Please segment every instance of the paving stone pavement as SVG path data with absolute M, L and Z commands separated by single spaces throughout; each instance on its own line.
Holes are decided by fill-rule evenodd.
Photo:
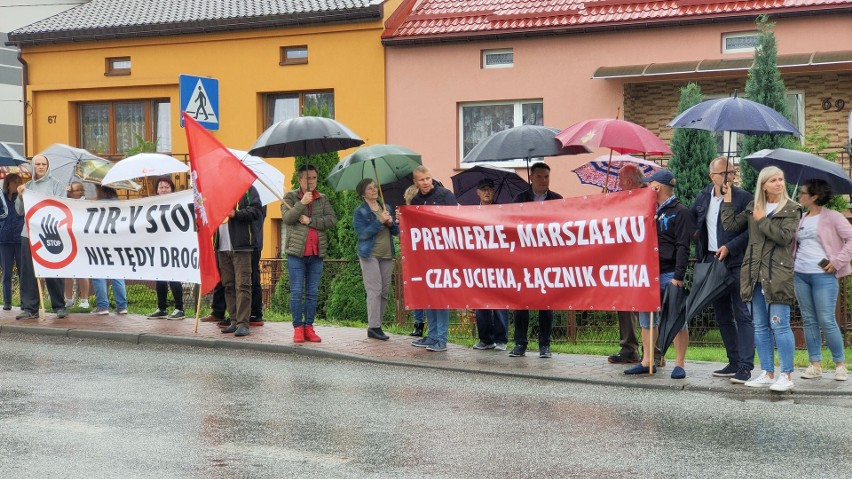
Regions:
M 215 323 L 199 323 L 198 332 L 194 332 L 195 319 L 175 320 L 150 320 L 139 314 L 99 316 L 86 313 L 72 313 L 66 318 L 60 319 L 48 312 L 45 319 L 14 320 L 19 311 L 16 307 L 13 311 L 0 311 L 0 335 L 9 333 L 55 335 L 79 338 L 104 339 L 137 343 L 181 344 L 202 347 L 241 349 L 380 363 L 410 367 L 430 368 L 504 376 L 511 376 L 570 382 L 578 382 L 626 387 L 698 391 L 735 394 L 765 395 L 776 394 L 766 389 L 756 389 L 730 383 L 726 378 L 713 378 L 711 372 L 724 366 L 718 362 L 686 361 L 687 379 L 671 380 L 672 361 L 653 376 L 629 376 L 622 373 L 626 366 L 610 364 L 601 356 L 554 353 L 551 359 L 539 359 L 537 351 L 529 350 L 526 357 L 510 358 L 507 351 L 486 350 L 482 351 L 449 343 L 447 352 L 431 352 L 411 346 L 411 337 L 390 334 L 389 341 L 368 340 L 365 328 L 317 326 L 316 331 L 323 338 L 321 343 L 293 344 L 291 324 L 266 322 L 264 326 L 252 327 L 250 336 L 239 338 L 222 333 Z M 834 381 L 832 372 L 817 380 L 800 379 L 801 369 L 793 374 L 795 389 L 789 394 L 839 396 L 852 396 L 852 381 Z

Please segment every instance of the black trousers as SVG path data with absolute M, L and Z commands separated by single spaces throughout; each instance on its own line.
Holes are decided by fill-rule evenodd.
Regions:
M 527 347 L 528 340 L 527 338 L 529 323 L 529 310 L 516 310 L 514 315 L 515 319 L 515 327 L 514 338 L 516 345 Z M 553 315 L 553 311 L 549 310 L 538 310 L 539 330 L 539 346 L 549 346 L 552 333 Z

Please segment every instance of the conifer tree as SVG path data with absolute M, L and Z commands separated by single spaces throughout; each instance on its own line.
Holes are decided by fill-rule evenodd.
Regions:
M 754 62 L 749 71 L 745 87 L 745 94 L 748 99 L 767 106 L 774 109 L 789 119 L 789 114 L 786 101 L 786 89 L 777 66 L 777 45 L 773 30 L 775 24 L 770 22 L 766 15 L 759 15 L 756 22 L 760 32 L 758 45 L 755 51 Z M 790 135 L 765 135 L 748 135 L 743 138 L 740 158 L 744 158 L 750 154 L 762 149 L 787 148 L 796 148 L 796 139 Z M 756 183 L 757 172 L 742 160 L 740 167 L 741 186 L 747 191 L 753 191 Z
M 678 198 L 685 205 L 691 205 L 698 193 L 708 182 L 708 166 L 710 162 L 716 155 L 716 142 L 712 133 L 706 130 L 679 128 L 674 133 L 671 144 L 672 156 L 668 164 L 669 168 L 676 177 Z M 699 103 L 702 99 L 700 87 L 695 83 L 690 83 L 680 89 L 680 99 L 678 107 L 678 114 Z

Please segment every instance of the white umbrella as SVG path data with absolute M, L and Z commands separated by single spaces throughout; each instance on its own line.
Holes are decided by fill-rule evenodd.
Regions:
M 244 151 L 229 148 L 230 151 L 251 170 L 253 171 L 258 178 L 253 184 L 258 194 L 263 205 L 282 199 L 285 191 L 285 175 L 276 168 L 269 164 L 259 157 L 251 155 Z
M 169 175 L 167 174 L 181 173 L 189 171 L 189 166 L 177 159 L 168 155 L 157 153 L 139 153 L 118 161 L 106 174 L 103 179 L 102 184 L 108 184 L 143 177 Z

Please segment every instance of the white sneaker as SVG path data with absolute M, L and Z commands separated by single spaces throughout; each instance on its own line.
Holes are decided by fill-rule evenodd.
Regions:
M 773 384 L 774 380 L 773 378 L 769 377 L 767 371 L 762 370 L 760 375 L 756 378 L 749 381 L 745 382 L 745 386 L 749 387 L 758 388 L 771 385 Z
M 495 344 L 495 348 L 493 349 L 500 351 L 505 351 L 507 348 L 507 344 L 505 343 L 499 343 L 499 342 Z
M 771 390 L 780 392 L 787 391 L 793 388 L 794 384 L 789 373 L 781 373 L 773 384 L 768 388 Z
M 834 379 L 838 381 L 845 381 L 847 380 L 848 372 L 846 365 L 836 366 Z
M 72 308 L 75 302 L 76 301 L 72 298 L 70 299 L 66 298 L 65 301 L 65 308 L 68 309 Z
M 822 377 L 822 371 L 820 366 L 815 366 L 811 363 L 806 369 L 800 376 L 805 379 L 813 379 Z
M 88 299 L 81 299 L 79 303 L 79 307 L 83 309 L 90 309 L 90 305 L 89 304 Z

